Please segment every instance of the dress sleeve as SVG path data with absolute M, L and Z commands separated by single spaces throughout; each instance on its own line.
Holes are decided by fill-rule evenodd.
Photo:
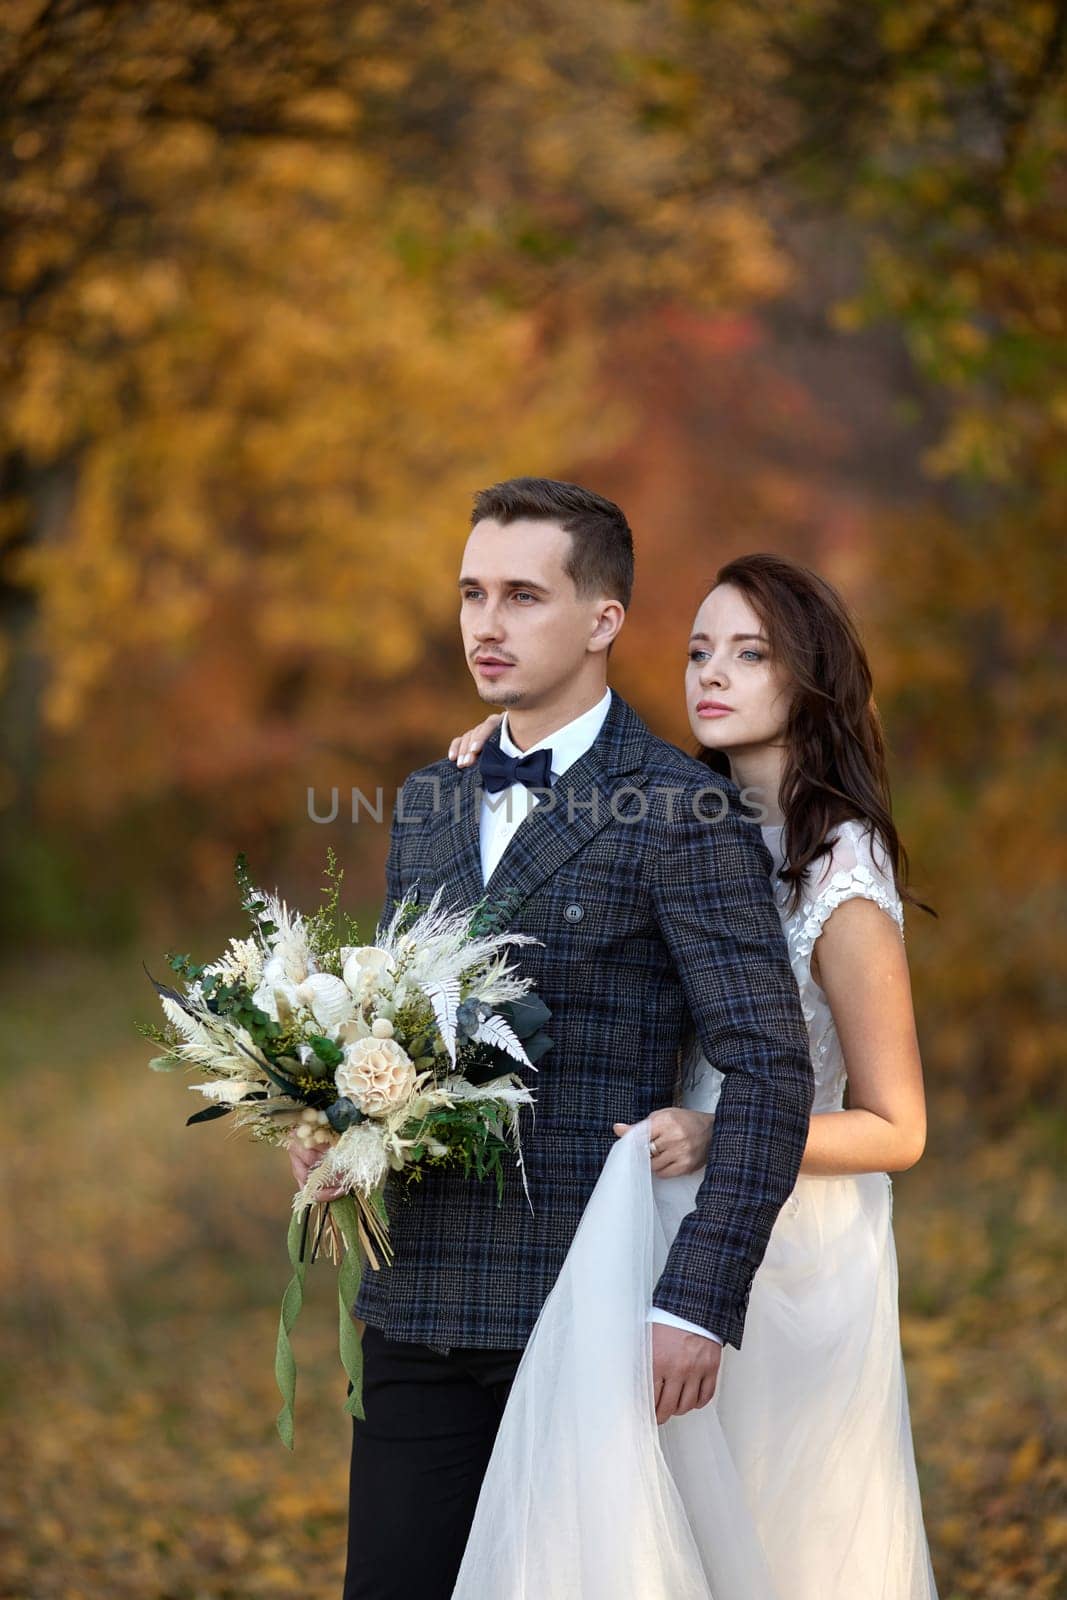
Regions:
M 892 918 L 903 936 L 904 923 L 903 908 L 884 846 L 861 822 L 850 821 L 840 825 L 830 855 L 815 867 L 816 877 L 805 895 L 790 938 L 791 956 L 809 966 L 812 949 L 833 909 L 852 898 L 871 899 Z

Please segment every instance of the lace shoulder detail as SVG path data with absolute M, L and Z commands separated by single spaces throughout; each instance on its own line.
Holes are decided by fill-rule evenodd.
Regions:
M 786 931 L 792 959 L 808 965 L 812 950 L 831 912 L 842 903 L 855 898 L 868 898 L 881 907 L 896 923 L 903 937 L 904 923 L 903 908 L 881 840 L 873 842 L 866 824 L 851 820 L 839 826 L 832 850 L 816 868 L 817 877 L 805 889 L 801 903 Z

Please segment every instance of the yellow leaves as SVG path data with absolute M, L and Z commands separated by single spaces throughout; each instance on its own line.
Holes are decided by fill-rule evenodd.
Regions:
M 293 97 L 287 104 L 286 110 L 291 119 L 325 131 L 337 133 L 351 131 L 356 125 L 359 115 L 357 106 L 349 95 L 340 89 L 322 89 Z
M 1049 1550 L 1054 1552 L 1067 1549 L 1067 1516 L 1056 1516 L 1045 1519 L 1041 1529 L 1043 1539 Z
M 57 229 L 49 230 L 39 226 L 32 233 L 26 232 L 10 240 L 8 264 L 8 281 L 11 289 L 17 294 L 28 288 L 50 266 L 66 260 L 71 252 L 70 240 L 66 233 Z
M 262 1472 L 262 1463 L 257 1455 L 252 1452 L 225 1449 L 225 1441 L 219 1440 L 220 1454 L 218 1458 L 218 1469 L 223 1479 L 238 1487 L 255 1485 L 260 1479 Z
M 942 1352 L 951 1345 L 955 1335 L 955 1326 L 951 1318 L 946 1316 L 933 1316 L 915 1317 L 904 1313 L 901 1318 L 902 1342 L 906 1355 Z
M 18 445 L 32 462 L 44 462 L 58 454 L 76 438 L 78 420 L 68 403 L 69 364 L 61 339 L 41 334 L 32 339 L 31 357 L 20 385 L 9 390 L 4 417 L 5 424 Z
M 966 1548 L 972 1531 L 969 1522 L 965 1517 L 956 1516 L 941 1519 L 934 1527 L 927 1518 L 928 1534 L 948 1551 L 956 1552 Z
M 748 301 L 763 301 L 782 294 L 793 280 L 793 269 L 785 252 L 775 240 L 772 224 L 752 208 L 738 204 L 721 204 L 714 209 L 705 222 L 706 235 L 716 269 L 714 298 L 721 304 L 738 297 Z
M 961 319 L 949 323 L 941 329 L 942 337 L 949 348 L 957 354 L 969 356 L 979 355 L 987 349 L 990 341 L 988 333 L 974 322 Z
M 836 331 L 844 333 L 858 332 L 868 322 L 868 312 L 862 300 L 854 298 L 836 302 L 830 310 L 830 322 Z
M 947 175 L 934 169 L 919 172 L 913 177 L 912 188 L 915 198 L 924 206 L 934 208 L 941 206 L 947 201 L 951 193 L 951 184 Z
M 176 263 L 163 260 L 149 260 L 111 272 L 89 272 L 76 289 L 81 308 L 86 316 L 106 324 L 125 339 L 133 339 L 148 333 L 161 318 L 173 312 L 183 301 L 185 289 L 182 274 Z
M 1044 1456 L 1044 1442 L 1038 1435 L 1029 1435 L 1018 1447 L 1012 1456 L 1007 1470 L 1006 1481 L 1008 1485 L 1014 1487 L 1027 1484 L 1033 1479 Z
M 256 149 L 239 202 L 226 184 L 191 193 L 185 222 L 203 242 L 200 255 L 98 259 L 71 286 L 71 309 L 81 323 L 81 339 L 26 341 L 23 375 L 11 398 L 10 429 L 26 452 L 43 463 L 87 428 L 63 534 L 24 559 L 19 575 L 41 595 L 41 635 L 54 662 L 45 704 L 53 727 L 71 729 L 113 661 L 133 649 L 193 642 L 223 591 L 244 583 L 266 645 L 356 654 L 369 672 L 397 676 L 416 660 L 426 627 L 452 607 L 450 530 L 461 530 L 472 484 L 497 475 L 499 460 L 552 455 L 574 427 L 589 350 L 580 336 L 553 357 L 539 348 L 537 319 L 476 296 L 451 304 L 439 285 L 407 276 L 392 249 L 389 218 L 362 156 L 328 148 L 310 164 L 306 144 L 277 140 Z M 314 215 L 308 197 L 339 204 L 338 215 Z M 377 552 L 395 537 L 396 553 L 383 569 Z M 606 430 L 600 419 L 584 426 L 590 444 Z M 249 543 L 233 538 L 239 524 L 257 530 Z M 366 602 L 368 562 L 376 574 L 373 598 Z M 424 495 L 433 501 L 429 514 L 414 509 Z M 419 590 L 414 606 L 403 599 L 407 585 Z
M 541 180 L 554 184 L 572 175 L 576 156 L 576 148 L 569 129 L 565 126 L 549 123 L 531 130 L 527 145 L 527 155 L 531 170 Z
M 995 416 L 984 410 L 961 409 L 957 412 L 940 442 L 923 455 L 923 467 L 935 478 L 958 476 L 982 478 L 995 483 L 1007 483 L 1011 478 L 1016 464 L 1015 441 Z
M 257 1575 L 260 1594 L 273 1591 L 290 1595 L 303 1584 L 304 1575 L 291 1566 L 278 1561 L 273 1561 L 261 1566 Z
M 280 1517 L 287 1521 L 300 1521 L 306 1518 L 336 1517 L 338 1508 L 326 1485 L 320 1484 L 294 1485 L 282 1491 L 275 1499 L 273 1504 Z
M 390 57 L 379 56 L 369 57 L 358 62 L 355 71 L 356 80 L 362 89 L 387 94 L 398 94 L 403 92 L 411 81 L 413 65 L 398 55 Z M 360 16 L 361 31 L 367 31 L 371 18 L 378 15 L 384 19 L 385 8 L 367 7 L 368 16 Z
M 201 120 L 176 118 L 160 124 L 151 140 L 141 139 L 130 153 L 130 170 L 140 179 L 170 185 L 210 177 L 212 166 L 223 158 L 219 140 L 213 129 Z
M 887 7 L 881 14 L 881 32 L 885 45 L 894 51 L 903 53 L 914 48 L 917 40 L 934 20 L 934 7 L 929 0 L 920 0 L 906 7 Z
M 27 129 L 17 135 L 12 142 L 11 152 L 17 161 L 30 161 L 36 158 L 42 151 L 44 144 L 41 134 L 37 130 Z
M 1031 1532 L 1025 1523 L 1018 1521 L 1007 1523 L 989 1532 L 986 1541 L 986 1547 L 992 1556 L 1005 1561 L 1024 1552 L 1027 1548 Z
M 981 1486 L 983 1474 L 983 1464 L 972 1456 L 962 1456 L 951 1461 L 947 1470 L 948 1479 L 954 1488 L 969 1495 L 974 1494 Z M 944 1383 L 949 1383 L 960 1378 L 960 1365 L 958 1361 L 952 1364 L 943 1362 L 926 1365 L 925 1371 L 927 1379 Z
M 306 230 L 318 231 L 337 249 L 346 225 L 350 229 L 364 208 L 369 212 L 382 200 L 379 176 L 357 147 L 328 144 L 316 147 L 307 139 L 280 135 L 265 141 L 246 155 L 247 180 L 256 184 L 255 203 L 270 208 L 263 217 L 268 226 L 277 224 L 276 207 L 294 204 L 301 227 L 299 239 L 285 239 L 285 245 L 296 244 L 301 252 L 307 249 Z M 341 208 L 342 216 L 321 217 L 307 203 L 314 198 Z M 378 230 L 371 224 L 369 244 L 378 244 Z

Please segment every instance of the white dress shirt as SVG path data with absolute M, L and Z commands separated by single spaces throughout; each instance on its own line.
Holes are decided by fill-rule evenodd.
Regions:
M 480 848 L 483 885 L 487 884 L 517 829 L 542 798 L 521 782 L 493 794 L 484 791 L 480 816 Z M 611 705 L 612 691 L 606 688 L 603 698 L 590 709 L 526 750 L 520 749 L 510 737 L 506 712 L 500 725 L 500 748 L 506 754 L 516 758 L 546 747 L 552 750 L 552 783 L 556 782 L 593 744 L 601 731 Z M 723 1343 L 718 1335 L 657 1307 L 652 1307 L 648 1320 L 678 1328 Z
M 520 824 L 543 798 L 521 782 L 493 794 L 484 791 L 480 819 L 480 840 L 483 883 L 487 883 Z M 510 736 L 506 713 L 500 725 L 500 747 L 504 754 L 517 758 L 546 747 L 552 750 L 552 779 L 553 783 L 584 755 L 599 735 L 611 705 L 611 689 L 606 689 L 603 698 L 586 712 L 525 751 L 517 747 Z

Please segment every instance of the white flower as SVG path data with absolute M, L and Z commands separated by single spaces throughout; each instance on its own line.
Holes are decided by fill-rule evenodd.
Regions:
M 280 975 L 293 984 L 300 984 L 316 968 L 310 952 L 304 920 L 299 912 L 290 912 L 285 902 L 272 895 L 267 898 L 266 913 L 268 920 L 274 923 L 276 932 L 268 938 L 271 954 L 264 970 L 269 971 L 273 962 L 280 971 Z
M 263 979 L 253 994 L 253 1003 L 269 1017 L 275 1021 L 283 1024 L 287 1023 L 298 1006 L 294 985 L 288 984 L 273 984 Z
M 363 1038 L 345 1048 L 345 1059 L 336 1070 L 335 1081 L 340 1095 L 351 1099 L 369 1117 L 382 1116 L 405 1102 L 411 1095 L 416 1085 L 417 1071 L 408 1054 L 395 1039 Z
M 357 1014 L 354 1020 L 343 1023 L 337 1030 L 334 1041 L 342 1045 L 348 1044 L 369 1036 L 371 1029 L 361 1014 Z
M 346 985 L 340 978 L 327 974 L 313 974 L 296 987 L 295 994 L 298 1001 L 309 1009 L 321 1028 L 332 1030 L 355 1018 L 356 1008 L 351 993 Z
M 359 1004 L 372 996 L 387 976 L 395 969 L 394 957 L 386 950 L 373 946 L 353 948 L 345 961 L 343 971 L 343 980 Z
M 216 974 L 227 984 L 241 982 L 254 989 L 261 979 L 263 967 L 263 955 L 255 939 L 251 937 L 245 940 L 231 939 L 226 950 L 218 960 L 205 968 L 205 975 Z
M 229 1079 L 219 1079 L 204 1084 L 188 1085 L 190 1089 L 201 1094 L 208 1100 L 233 1106 L 243 1099 L 244 1095 L 261 1087 L 258 1083 Z
M 265 964 L 262 978 L 253 995 L 253 1003 L 274 1020 L 285 1024 L 300 1005 L 297 993 L 297 981 L 302 982 L 308 975 L 305 969 L 299 980 L 294 981 L 288 974 L 285 961 L 279 955 L 272 955 Z

